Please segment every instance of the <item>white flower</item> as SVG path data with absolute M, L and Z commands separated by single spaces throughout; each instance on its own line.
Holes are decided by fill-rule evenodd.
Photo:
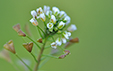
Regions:
M 52 23 L 56 24 L 56 19 L 54 15 L 51 15 L 51 19 L 50 19 Z
M 45 21 L 46 19 L 45 14 L 43 13 L 39 15 L 41 16 L 40 17 L 42 21 Z
M 60 11 L 57 7 L 53 7 L 52 9 L 55 16 L 57 16 L 60 12 Z
M 61 46 L 62 42 L 60 38 L 57 38 L 56 42 L 58 46 Z
M 43 11 L 41 7 L 40 7 L 36 10 L 38 14 L 39 15 L 43 13 Z
M 54 43 L 51 43 L 51 47 L 55 49 L 57 48 L 57 46 L 56 42 L 52 42 Z
M 44 6 L 44 12 L 46 15 L 46 12 L 50 10 L 50 7 L 48 6 Z
M 71 19 L 69 18 L 71 17 L 67 16 L 64 18 L 64 21 L 66 21 L 66 25 L 68 25 L 69 24 Z
M 50 32 L 51 31 L 52 33 L 53 29 L 53 23 L 48 23 L 47 25 L 47 29 L 48 27 Z
M 36 18 L 37 16 L 37 14 L 35 10 L 34 10 L 30 12 L 32 13 L 30 14 L 34 17 L 32 18 Z
M 76 30 L 77 30 L 77 28 L 73 23 L 67 30 L 70 32 L 72 32 Z
M 62 42 L 65 44 L 67 42 L 65 38 L 63 36 L 62 38 Z
M 46 14 L 49 18 L 51 17 L 52 13 L 52 11 L 47 11 Z
M 62 20 L 58 25 L 58 28 L 61 29 L 65 26 L 65 24 Z
M 39 25 L 38 24 L 37 20 L 34 18 L 33 18 L 29 21 L 35 26 Z
M 64 33 L 63 31 L 63 35 L 66 39 L 70 39 L 69 38 L 71 35 L 71 33 L 66 31 Z
M 67 15 L 64 11 L 60 11 L 60 13 L 59 17 L 62 18 L 67 16 Z

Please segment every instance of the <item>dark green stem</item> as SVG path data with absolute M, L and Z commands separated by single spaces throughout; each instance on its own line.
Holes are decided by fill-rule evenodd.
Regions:
M 31 54 L 36 62 L 38 63 L 38 62 L 33 53 L 31 53 Z

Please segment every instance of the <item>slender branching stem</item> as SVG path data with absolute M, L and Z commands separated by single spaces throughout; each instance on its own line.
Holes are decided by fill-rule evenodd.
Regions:
M 32 39 L 28 36 L 25 36 L 32 41 L 34 43 L 35 43 L 38 48 L 41 49 L 41 47 Z
M 49 37 L 46 37 L 43 45 L 37 58 L 38 62 L 39 63 L 36 63 L 34 70 L 34 71 L 38 71 L 39 66 L 41 59 L 41 57 L 43 53 L 46 42 L 48 38 Z
M 15 54 L 18 59 L 27 67 L 30 71 L 34 71 L 21 59 L 17 54 Z
M 36 27 L 41 30 L 44 35 L 46 35 L 44 31 L 38 26 Z
M 40 31 L 38 27 L 37 25 L 37 27 L 38 31 L 41 37 L 42 39 L 43 37 L 43 36 Z
M 50 55 L 45 55 L 43 54 L 42 56 L 53 58 L 58 59 L 58 57 Z
M 36 58 L 32 52 L 31 54 L 32 56 L 36 62 L 37 64 L 38 62 Z

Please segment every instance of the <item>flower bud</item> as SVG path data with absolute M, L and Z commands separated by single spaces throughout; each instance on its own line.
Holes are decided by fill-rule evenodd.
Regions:
M 65 24 L 62 20 L 58 25 L 58 28 L 61 29 L 65 26 Z
M 36 19 L 34 18 L 33 17 L 30 21 L 34 26 L 38 26 L 38 23 Z
M 40 17 L 43 22 L 46 20 L 45 14 L 43 13 L 39 15 L 41 16 Z
M 38 15 L 42 14 L 43 12 L 42 8 L 40 7 L 36 10 Z
M 53 30 L 53 23 L 49 23 L 48 22 L 47 27 L 49 30 L 50 31 L 52 32 Z
M 78 38 L 70 39 L 70 42 L 74 43 L 78 43 L 79 42 L 79 38 L 77 37 Z
M 51 47 L 55 49 L 57 48 L 57 44 L 58 43 L 54 42 L 52 44 L 51 42 Z
M 63 11 L 60 11 L 60 13 L 59 17 L 62 18 L 66 17 L 67 14 Z
M 9 62 L 12 62 L 8 51 L 4 49 L 1 51 L 0 52 L 0 58 L 2 58 Z
M 16 53 L 13 43 L 13 41 L 11 39 L 9 42 L 4 45 L 4 48 L 9 51 L 13 53 L 14 55 Z
M 49 18 L 51 18 L 52 12 L 53 11 L 47 11 L 46 14 Z
M 24 43 L 23 45 L 25 49 L 29 52 L 31 52 L 33 47 L 33 42 L 29 42 L 31 43 Z
M 30 12 L 32 13 L 30 14 L 34 17 L 32 18 L 36 18 L 37 16 L 37 14 L 35 10 L 34 10 Z
M 56 19 L 54 15 L 51 15 L 51 17 L 50 21 L 54 24 L 56 24 Z
M 53 7 L 52 9 L 55 16 L 57 16 L 60 12 L 60 11 L 57 7 Z
M 69 18 L 71 17 L 67 16 L 64 18 L 64 21 L 66 21 L 66 25 L 68 25 L 69 24 L 71 19 Z
M 67 30 L 70 32 L 72 32 L 78 29 L 77 28 L 73 23 L 70 27 L 69 26 Z
M 37 40 L 37 42 L 42 43 L 42 38 L 41 38 Z
M 62 44 L 62 42 L 60 38 L 57 38 L 56 42 L 58 46 L 61 46 Z
M 26 37 L 26 35 L 21 29 L 18 31 L 18 35 L 21 36 Z
M 20 29 L 20 24 L 17 24 L 13 26 L 13 28 L 17 33 Z
M 66 57 L 65 53 L 64 55 L 62 55 L 58 58 L 60 59 L 64 59 Z

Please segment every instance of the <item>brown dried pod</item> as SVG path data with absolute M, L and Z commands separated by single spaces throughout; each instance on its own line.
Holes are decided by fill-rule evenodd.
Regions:
M 13 26 L 13 28 L 18 34 L 18 32 L 20 29 L 20 24 L 17 24 Z
M 64 55 L 62 55 L 58 58 L 61 59 L 62 59 L 66 57 L 65 53 Z
M 64 51 L 66 55 L 70 54 L 70 51 L 68 50 L 66 50 Z
M 18 35 L 21 36 L 26 37 L 26 35 L 21 29 L 18 31 Z
M 25 49 L 29 52 L 31 52 L 33 47 L 33 42 L 29 42 L 31 43 L 24 43 L 23 45 Z
M 5 49 L 10 51 L 11 52 L 15 54 L 16 52 L 14 47 L 13 42 L 11 39 L 9 42 L 4 45 L 4 47 Z
M 12 62 L 8 51 L 6 49 L 2 49 L 4 50 L 0 51 L 0 58 L 2 58 L 9 62 Z
M 37 40 L 37 42 L 42 43 L 42 38 L 41 38 Z
M 70 42 L 74 43 L 78 43 L 79 42 L 79 38 L 77 37 L 78 38 L 70 39 Z

